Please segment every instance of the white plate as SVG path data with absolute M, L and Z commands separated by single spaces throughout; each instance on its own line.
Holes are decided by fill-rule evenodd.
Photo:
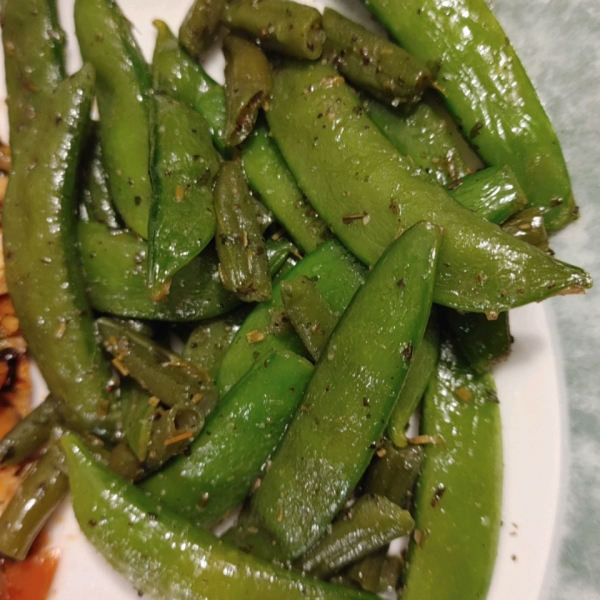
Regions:
M 511 359 L 496 369 L 503 423 L 505 474 L 503 506 L 503 524 L 496 568 L 488 600 L 540 600 L 547 597 L 550 573 L 553 569 L 557 551 L 557 524 L 563 500 L 566 451 L 566 409 L 562 378 L 562 361 L 557 352 L 558 346 L 551 317 L 540 305 L 534 305 L 511 312 L 513 334 L 516 339 Z M 139 596 L 129 583 L 113 572 L 80 534 L 69 506 L 65 505 L 52 526 L 52 543 L 61 549 L 62 556 L 50 598 L 62 600 L 78 600 L 83 590 L 87 600 L 103 600 L 108 599 L 137 600 Z M 150 59 L 154 42 L 153 18 L 162 18 L 176 31 L 192 0 L 121 0 L 121 5 L 126 15 L 134 24 L 136 34 L 148 59 Z M 68 67 L 71 72 L 81 64 L 73 30 L 72 17 L 73 0 L 58 0 L 61 20 L 69 38 Z M 207 66 L 208 72 L 218 80 L 222 79 L 222 56 L 214 55 Z M 361 5 L 340 2 L 340 10 L 365 19 L 367 14 Z M 7 131 L 5 109 L 2 113 L 2 133 Z M 39 398 L 43 393 L 43 382 L 39 382 L 36 392 Z M 507 0 L 504 10 L 516 4 L 516 0 Z M 538 0 L 538 4 L 545 4 L 548 0 Z

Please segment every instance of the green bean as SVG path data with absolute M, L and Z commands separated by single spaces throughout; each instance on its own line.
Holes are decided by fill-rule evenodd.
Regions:
M 194 0 L 193 4 L 186 15 L 179 29 L 179 40 L 182 45 L 192 57 L 199 61 L 213 42 L 219 27 L 220 23 L 226 4 L 226 0 Z
M 508 233 L 536 247 L 545 252 L 550 252 L 549 243 L 545 225 L 545 219 L 542 212 L 539 208 L 533 207 L 521 211 L 515 214 L 509 219 L 503 223 L 502 228 Z

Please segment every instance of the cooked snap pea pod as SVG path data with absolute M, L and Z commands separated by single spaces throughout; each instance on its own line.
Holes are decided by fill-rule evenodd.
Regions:
M 443 239 L 434 295 L 435 302 L 465 311 L 495 313 L 561 293 L 579 293 L 592 285 L 591 277 L 583 270 L 556 260 L 533 247 L 516 239 L 457 204 L 441 188 L 415 177 L 401 166 L 407 161 L 399 155 L 361 109 L 359 101 L 336 72 L 326 65 L 294 62 L 276 73 L 273 102 L 267 116 L 271 131 L 290 169 L 311 203 L 344 244 L 365 263 L 373 264 L 392 240 L 402 231 L 421 220 L 428 220 L 444 228 L 446 234 Z
M 323 15 L 323 26 L 326 36 L 323 53 L 324 58 L 333 64 L 340 73 L 357 87 L 394 106 L 417 103 L 432 80 L 431 73 L 425 64 L 389 40 L 371 32 L 364 27 L 345 17 L 333 9 L 325 8 Z
M 85 131 L 88 126 L 94 86 L 93 69 L 88 65 L 60 85 L 49 103 L 38 116 L 38 135 L 22 156 L 24 161 L 17 164 L 9 183 L 3 209 L 5 267 L 8 286 L 14 303 L 21 328 L 51 393 L 66 403 L 66 416 L 72 425 L 94 427 L 106 412 L 111 396 L 107 390 L 111 380 L 110 370 L 95 339 L 95 327 L 91 309 L 85 296 L 85 284 L 76 247 L 77 241 L 75 179 Z
M 153 299 L 158 300 L 168 294 L 170 282 L 174 274 L 201 252 L 213 238 L 215 230 L 215 220 L 212 189 L 219 167 L 219 157 L 213 146 L 209 126 L 203 116 L 183 103 L 168 98 L 160 94 L 155 94 L 152 119 L 151 156 L 151 179 L 153 184 L 154 198 L 150 212 L 149 231 L 149 286 Z
M 490 371 L 478 375 L 458 358 L 451 344 L 444 341 L 436 374 L 424 397 L 421 432 L 438 441 L 425 447 L 425 457 L 416 495 L 415 522 L 419 535 L 411 544 L 408 561 L 409 565 L 403 596 L 405 600 L 449 599 L 472 600 L 485 598 L 494 566 L 501 520 L 502 464 L 500 413 L 493 379 Z
M 141 470 L 141 464 L 146 458 L 150 442 L 154 417 L 158 405 L 156 401 L 151 401 L 151 395 L 134 381 L 127 379 L 121 383 L 122 394 L 123 430 L 126 443 L 131 451 L 135 456 Z M 118 473 L 123 474 L 119 469 L 113 469 Z
M 96 94 L 100 116 L 99 129 L 110 190 L 114 203 L 127 226 L 145 239 L 148 235 L 148 220 L 152 197 L 152 191 L 148 172 L 149 160 L 149 92 L 151 88 L 151 76 L 147 65 L 131 32 L 131 26 L 113 0 L 76 0 L 74 10 L 76 31 L 83 59 L 93 65 L 97 76 Z
M 222 163 L 217 176 L 214 192 L 214 203 L 216 219 L 216 247 L 219 258 L 219 274 L 224 287 L 233 292 L 244 302 L 258 302 L 270 299 L 272 294 L 271 280 L 264 239 L 256 219 L 256 214 L 240 163 L 236 161 L 227 161 Z
M 285 354 L 274 353 L 257 363 L 222 399 L 185 456 L 181 456 L 141 484 L 141 489 L 154 495 L 162 506 L 172 509 L 196 524 L 205 527 L 214 526 L 246 497 L 263 472 L 265 464 L 279 443 L 300 402 L 308 380 L 313 370 L 309 362 L 291 353 Z
M 354 505 L 333 523 L 330 530 L 298 561 L 298 566 L 305 573 L 322 578 L 328 577 L 353 562 L 390 543 L 393 539 L 406 535 L 412 531 L 415 523 L 409 512 L 383 496 L 368 494 L 359 498 Z
M 220 21 L 224 12 L 226 4 L 226 0 L 195 0 L 185 17 L 179 29 L 179 39 L 181 44 L 197 62 L 200 60 L 213 42 L 220 25 Z
M 303 401 L 304 410 L 298 412 L 263 481 L 252 499 L 251 514 L 263 531 L 276 542 L 268 549 L 282 560 L 293 559 L 304 553 L 323 533 L 365 471 L 382 435 L 416 348 L 423 336 L 429 315 L 441 234 L 439 228 L 420 222 L 391 244 L 345 311 L 322 356 L 309 383 Z
M 438 83 L 443 90 L 445 102 L 480 155 L 491 166 L 509 165 L 517 176 L 528 199 L 528 205 L 540 207 L 545 213 L 546 225 L 550 232 L 569 223 L 577 214 L 567 170 L 556 134 L 521 63 L 501 26 L 484 0 L 450 0 L 441 11 L 437 0 L 364 0 L 366 4 L 403 47 L 426 62 L 439 63 Z
M 223 360 L 217 381 L 221 394 L 225 393 L 251 368 L 254 363 L 274 351 L 290 351 L 302 354 L 305 346 L 290 326 L 284 314 L 280 290 L 280 282 L 273 287 L 273 298 L 268 302 L 259 304 L 248 317 L 240 328 Z M 364 282 L 365 270 L 340 243 L 331 239 L 302 260 L 283 277 L 281 281 L 296 278 L 303 275 L 314 278 L 317 287 L 333 310 L 341 314 L 345 310 L 356 291 Z
M 301 276 L 296 279 L 289 279 L 281 282 L 280 288 L 281 296 L 286 314 L 314 360 L 317 361 L 326 345 L 329 338 L 339 319 L 339 315 L 332 310 L 317 287 L 314 281 L 305 276 Z
M 397 592 L 398 582 L 403 571 L 404 562 L 400 556 L 389 556 L 386 549 L 384 549 L 372 554 L 360 561 L 354 564 L 348 571 L 347 576 L 351 582 L 358 584 L 363 589 L 375 593 Z
M 244 33 L 259 43 L 266 50 L 278 52 L 291 57 L 314 60 L 320 57 L 325 36 L 322 27 L 322 17 L 318 10 L 312 7 L 288 0 L 234 0 L 228 4 L 223 17 L 223 22 L 233 30 Z
M 512 217 L 502 224 L 502 228 L 508 233 L 523 240 L 524 241 L 537 247 L 544 252 L 551 252 L 545 225 L 545 219 L 542 211 L 538 208 L 529 208 L 516 213 Z
M 65 456 L 58 442 L 53 442 L 47 449 L 43 456 L 31 467 L 17 491 L 4 510 L 0 518 L 0 554 L 18 560 L 24 560 L 37 535 L 42 527 L 68 492 L 68 478 L 66 474 Z
M 57 85 L 64 79 L 66 74 L 64 60 L 65 35 L 59 24 L 55 0 L 6 0 L 2 5 L 2 31 L 8 100 L 12 157 L 16 161 L 20 152 L 23 138 L 27 131 L 37 127 L 35 120 Z
M 255 44 L 240 37 L 230 34 L 224 39 L 223 50 L 226 59 L 225 72 L 225 81 L 227 116 L 224 138 L 228 146 L 234 146 L 240 144 L 248 135 L 252 131 L 258 115 L 258 110 L 268 105 L 272 92 L 272 79 L 269 65 L 266 56 Z
M 209 532 L 195 526 L 168 510 L 161 510 L 155 501 L 95 461 L 79 439 L 71 435 L 62 439 L 66 451 L 73 507 L 82 531 L 114 568 L 128 577 L 136 589 L 157 599 L 183 600 L 190 597 L 212 600 L 225 597 L 263 600 L 376 600 L 375 596 L 317 581 L 275 566 L 228 546 Z
M 96 310 L 118 316 L 151 320 L 192 321 L 214 317 L 227 312 L 240 304 L 239 299 L 223 287 L 219 278 L 217 253 L 210 244 L 200 255 L 174 275 L 168 296 L 157 302 L 153 301 L 148 294 L 147 244 L 128 231 L 112 231 L 102 224 L 79 222 L 79 239 L 90 302 Z M 272 270 L 276 272 L 285 261 L 291 249 L 288 242 L 268 242 L 267 252 Z

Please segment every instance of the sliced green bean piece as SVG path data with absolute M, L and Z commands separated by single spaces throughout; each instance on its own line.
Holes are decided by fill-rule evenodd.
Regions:
M 50 444 L 43 456 L 31 467 L 21 484 L 0 517 L 0 553 L 10 558 L 21 560 L 25 558 L 39 531 L 66 495 L 69 487 L 66 469 L 64 452 L 57 442 Z
M 333 574 L 353 562 L 390 543 L 393 539 L 406 535 L 412 531 L 415 523 L 409 512 L 400 508 L 397 504 L 382 496 L 368 494 L 359 498 L 351 508 L 333 523 L 330 530 L 297 562 L 302 571 L 317 577 L 324 578 Z
M 100 116 L 99 128 L 109 186 L 114 203 L 127 226 L 143 238 L 148 237 L 148 220 L 152 197 L 152 190 L 148 173 L 149 161 L 149 94 L 151 87 L 151 76 L 147 65 L 131 31 L 131 25 L 114 0 L 76 0 L 75 5 L 75 26 L 83 59 L 93 65 L 97 76 L 96 94 Z
M 493 378 L 490 371 L 478 375 L 459 359 L 450 343 L 444 341 L 436 374 L 424 397 L 421 432 L 436 441 L 425 446 L 425 458 L 416 494 L 415 522 L 420 535 L 411 544 L 408 560 L 409 565 L 403 596 L 404 600 L 451 599 L 480 599 L 486 596 L 495 562 L 501 520 L 502 460 L 500 413 Z
M 251 39 L 255 39 L 267 50 L 274 51 L 292 57 L 314 60 L 320 57 L 325 36 L 322 27 L 322 17 L 318 10 L 310 6 L 287 0 L 234 0 L 228 4 L 223 17 L 223 22 L 233 30 L 247 34 Z
M 152 477 L 140 485 L 144 491 L 154 494 L 162 506 L 167 506 L 201 527 L 212 527 L 244 499 L 263 472 L 267 461 L 279 443 L 302 398 L 305 387 L 313 369 L 308 361 L 291 353 L 285 354 L 273 353 L 263 361 L 257 363 L 228 393 L 220 402 L 186 455 L 178 458 Z
M 290 279 L 281 282 L 280 291 L 285 311 L 296 331 L 302 340 L 313 359 L 317 361 L 325 347 L 331 334 L 339 319 L 339 315 L 332 311 L 327 302 L 319 291 L 314 281 L 305 276 L 301 276 L 296 279 Z
M 240 37 L 230 34 L 224 39 L 223 50 L 226 59 L 225 72 L 225 83 L 227 115 L 224 138 L 228 146 L 234 146 L 239 144 L 251 133 L 257 118 L 259 109 L 265 107 L 270 100 L 272 92 L 272 79 L 269 65 L 266 56 L 255 44 Z
M 227 161 L 222 163 L 216 181 L 214 193 L 214 202 L 216 218 L 216 247 L 219 258 L 219 274 L 224 287 L 233 292 L 242 300 L 246 302 L 266 301 L 272 297 L 272 287 L 264 239 L 257 221 L 255 212 L 241 166 L 238 161 Z
M 212 44 L 218 31 L 225 8 L 226 4 L 226 0 L 195 0 L 185 17 L 179 29 L 179 40 L 181 44 L 189 53 L 193 57 L 198 61 L 202 58 L 204 54 Z
M 542 212 L 539 208 L 534 207 L 522 210 L 514 215 L 507 221 L 503 223 L 502 228 L 508 233 L 536 247 L 545 252 L 550 252 L 548 237 L 545 225 L 545 219 Z
M 203 116 L 185 104 L 155 93 L 154 102 L 152 137 L 151 177 L 155 196 L 150 213 L 149 232 L 149 286 L 153 299 L 158 300 L 168 294 L 170 282 L 174 274 L 201 252 L 214 237 L 215 223 L 212 189 L 219 167 L 219 157 L 213 146 L 209 127 Z
M 332 9 L 326 7 L 323 14 L 323 26 L 326 36 L 323 57 L 333 64 L 344 77 L 358 87 L 395 107 L 401 104 L 416 104 L 432 81 L 431 73 L 425 64 L 392 42 L 370 31 Z

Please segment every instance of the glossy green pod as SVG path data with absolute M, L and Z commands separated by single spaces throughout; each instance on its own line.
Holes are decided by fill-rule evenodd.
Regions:
M 485 0 L 451 0 L 442 4 L 437 0 L 365 0 L 366 5 L 404 48 L 425 62 L 439 65 L 437 83 L 443 91 L 444 100 L 464 132 L 485 162 L 491 166 L 509 165 L 515 173 L 528 199 L 529 206 L 540 207 L 544 212 L 548 229 L 552 231 L 565 225 L 578 216 L 569 177 L 559 142 L 534 88 L 504 31 Z
M 95 461 L 90 453 L 74 435 L 63 437 L 62 443 L 66 452 L 72 501 L 76 517 L 84 534 L 111 565 L 130 580 L 136 589 L 158 600 L 185 600 L 191 598 L 206 600 L 217 600 L 224 597 L 251 600 L 375 600 L 376 596 L 310 579 L 260 560 L 228 546 L 211 533 L 195 526 L 168 510 L 161 510 L 157 503 L 142 492 Z
M 495 313 L 561 293 L 580 292 L 592 285 L 591 277 L 583 270 L 559 261 L 516 239 L 457 204 L 441 188 L 413 176 L 406 167 L 406 161 L 389 143 L 364 112 L 358 99 L 335 71 L 326 66 L 312 63 L 291 63 L 276 73 L 273 103 L 267 115 L 272 134 L 298 183 L 321 216 L 345 245 L 366 264 L 373 264 L 392 240 L 402 231 L 421 220 L 433 222 L 445 230 L 434 295 L 435 302 L 465 311 Z
M 76 33 L 83 59 L 93 65 L 97 76 L 96 96 L 100 115 L 100 133 L 105 165 L 108 174 L 109 186 L 114 203 L 127 226 L 143 238 L 148 237 L 148 220 L 152 197 L 152 190 L 148 172 L 149 162 L 149 94 L 151 87 L 150 71 L 131 32 L 131 26 L 114 0 L 76 0 L 74 9 Z
M 537 247 L 542 251 L 552 253 L 549 246 L 549 242 L 545 224 L 545 219 L 542 211 L 536 207 L 523 210 L 515 214 L 509 219 L 502 224 L 502 228 L 508 233 L 524 241 Z
M 179 29 L 179 40 L 182 45 L 196 61 L 200 60 L 213 42 L 218 31 L 221 19 L 227 3 L 226 0 L 194 0 Z

